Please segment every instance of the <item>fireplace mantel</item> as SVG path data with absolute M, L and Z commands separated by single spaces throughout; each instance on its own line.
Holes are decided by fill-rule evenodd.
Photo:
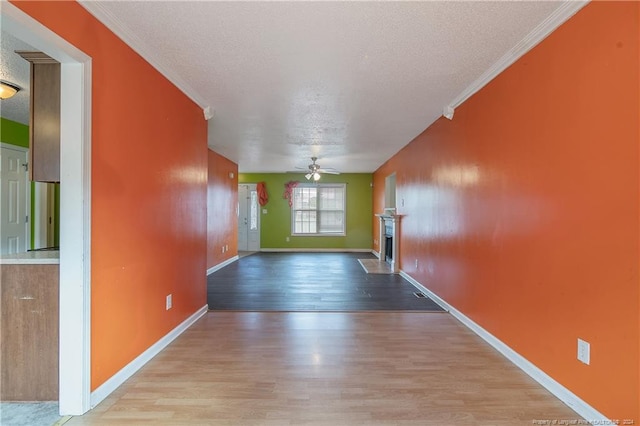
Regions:
M 391 271 L 395 273 L 399 272 L 399 237 L 399 227 L 401 215 L 393 214 L 389 214 L 389 211 L 382 214 L 375 214 L 375 216 L 379 218 L 379 245 L 380 249 L 379 254 L 379 258 L 380 262 L 386 262 L 387 244 L 387 235 L 391 236 L 391 258 L 388 262 L 390 266 Z M 390 234 L 385 233 L 387 223 L 389 223 L 391 230 Z

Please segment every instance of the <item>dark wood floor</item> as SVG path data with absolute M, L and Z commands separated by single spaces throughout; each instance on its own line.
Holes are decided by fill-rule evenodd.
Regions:
M 271 311 L 443 311 L 440 307 L 427 297 L 419 298 L 414 295 L 418 290 L 398 274 L 367 274 L 357 260 L 376 257 L 367 253 L 269 253 L 259 252 L 243 258 L 208 276 L 208 305 L 210 310 Z

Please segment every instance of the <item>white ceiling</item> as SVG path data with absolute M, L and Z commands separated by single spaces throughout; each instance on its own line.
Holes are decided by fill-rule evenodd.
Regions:
M 372 172 L 442 115 L 443 107 L 463 99 L 488 70 L 496 68 L 517 47 L 520 55 L 529 47 L 532 32 L 538 32 L 540 26 L 555 27 L 563 21 L 553 17 L 569 3 L 556 1 L 523 1 L 319 2 L 293 1 L 275 2 L 155 1 L 80 1 L 84 7 L 122 38 L 203 108 L 210 106 L 215 115 L 209 122 L 209 147 L 239 164 L 240 172 L 282 172 L 309 165 L 311 156 L 317 156 L 319 165 L 347 172 Z

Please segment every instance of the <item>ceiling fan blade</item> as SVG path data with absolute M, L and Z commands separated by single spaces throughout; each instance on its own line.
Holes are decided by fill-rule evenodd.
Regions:
M 340 173 L 340 172 L 336 170 L 320 169 L 317 171 L 320 173 L 330 174 L 339 175 Z

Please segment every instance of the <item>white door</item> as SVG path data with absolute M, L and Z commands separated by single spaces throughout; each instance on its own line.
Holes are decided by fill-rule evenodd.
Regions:
M 241 184 L 238 188 L 238 251 L 258 251 L 260 246 L 259 210 L 258 197 L 256 188 L 256 184 Z
M 0 254 L 8 254 L 26 252 L 28 245 L 28 211 L 27 196 L 28 192 L 27 165 L 27 149 L 3 145 L 0 150 Z

